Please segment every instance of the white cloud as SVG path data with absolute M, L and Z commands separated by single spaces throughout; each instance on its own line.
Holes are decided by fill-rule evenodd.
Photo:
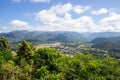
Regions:
M 39 11 L 36 15 L 36 19 L 41 21 L 45 24 L 50 24 L 56 22 L 61 18 L 57 16 L 61 15 L 65 15 L 64 14 L 69 12 L 70 10 L 71 12 L 72 6 L 70 3 L 68 3 L 63 5 L 61 4 L 57 4 L 56 6 L 52 6 L 49 10 L 43 10 Z
M 63 4 L 58 4 L 54 6 L 52 6 L 48 11 L 47 9 L 48 13 L 52 13 L 57 15 L 61 15 L 66 13 L 67 12 L 71 11 L 72 9 L 72 4 L 71 3 L 67 3 L 65 4 L 61 5 Z
M 51 21 L 47 21 L 46 20 L 42 22 L 47 22 L 44 25 L 35 26 L 31 26 L 26 22 L 19 20 L 13 20 L 10 22 L 10 26 L 8 27 L 3 27 L 4 31 L 7 30 L 30 30 L 35 31 L 33 30 L 38 31 L 69 31 L 84 32 L 96 32 L 109 31 L 113 31 L 115 32 L 120 31 L 120 25 L 119 27 L 120 21 L 120 15 L 115 13 L 111 13 L 109 16 L 104 18 L 99 21 L 97 22 L 99 23 L 95 23 L 93 18 L 90 16 L 82 16 L 75 19 L 73 19 L 71 14 L 69 13 L 65 13 L 64 17 L 55 16 L 55 18 Z M 53 14 L 49 14 L 51 18 L 51 15 L 53 15 Z M 47 16 L 48 18 L 50 17 L 48 16 Z M 49 24 L 47 23 L 48 22 L 49 22 Z
M 53 21 L 55 22 L 48 25 L 43 26 L 45 27 L 38 27 L 39 30 L 55 31 L 70 31 L 85 32 L 97 32 L 110 31 L 117 32 L 119 31 L 120 33 L 120 25 L 119 27 L 120 21 L 120 15 L 113 12 L 107 17 L 105 17 L 99 21 L 97 22 L 99 23 L 94 22 L 94 19 L 90 16 L 82 16 L 75 19 L 73 19 L 71 14 L 69 13 L 65 13 L 64 17 L 62 18 L 61 18 L 57 16 L 59 18 L 57 21 Z
M 30 0 L 31 2 L 40 3 L 47 2 L 47 3 L 51 1 L 52 0 Z
M 92 11 L 92 14 L 100 15 L 101 14 L 105 14 L 109 12 L 109 10 L 105 8 L 101 8 L 100 10 L 96 11 Z
M 32 26 L 28 23 L 24 21 L 18 20 L 12 20 L 8 26 L 1 27 L 6 31 L 11 30 L 28 30 L 45 31 L 69 31 L 86 32 L 93 32 L 110 31 L 120 31 L 120 25 L 119 27 L 120 21 L 120 14 L 116 14 L 115 12 L 112 12 L 105 8 L 103 8 L 97 11 L 94 11 L 93 14 L 100 15 L 100 14 L 104 14 L 109 12 L 111 14 L 107 17 L 105 17 L 98 21 L 95 21 L 92 16 L 82 15 L 76 18 L 73 18 L 73 15 L 80 14 L 81 14 L 90 9 L 90 6 L 73 5 L 71 3 L 68 3 L 64 4 L 58 4 L 49 8 L 50 9 L 46 9 L 36 12 L 38 13 L 34 13 L 34 14 L 36 18 L 36 20 L 40 21 L 40 25 L 42 22 L 42 25 Z M 77 14 L 72 14 L 74 12 Z M 32 14 L 27 14 L 28 16 Z
M 15 27 L 20 27 L 23 26 L 21 27 L 25 26 L 23 27 L 28 27 L 28 23 L 23 21 L 17 20 L 13 20 L 9 23 Z
M 36 14 L 36 18 L 37 20 L 41 20 L 44 24 L 49 24 L 54 22 L 58 20 L 59 19 L 55 14 L 51 13 L 46 10 L 43 10 L 41 11 Z
M 57 5 L 53 6 L 50 9 L 47 10 L 47 9 L 39 11 L 36 15 L 36 18 L 37 20 L 41 20 L 42 17 L 42 22 L 44 17 L 46 21 L 46 19 L 49 19 L 49 20 L 53 18 L 53 19 L 56 18 L 57 16 L 60 16 L 60 15 L 65 15 L 66 13 L 70 13 L 71 11 L 74 11 L 75 13 L 80 14 L 90 9 L 90 6 L 80 6 L 80 5 L 74 6 L 71 3 L 66 3 L 66 4 L 57 4 Z M 51 17 L 51 18 L 50 17 Z M 50 19 L 49 18 L 50 18 Z M 52 20 L 51 21 L 52 21 Z
M 83 12 L 88 10 L 89 9 L 91 8 L 88 6 L 79 6 L 81 5 L 74 6 L 70 3 L 66 3 L 68 4 L 58 4 L 54 6 L 53 5 L 50 9 L 46 10 L 39 11 L 36 15 L 36 19 L 40 21 L 44 24 L 44 28 L 43 26 L 42 29 L 38 28 L 41 30 L 46 30 L 44 29 L 51 31 L 75 31 L 82 32 L 91 31 L 89 30 L 95 31 L 96 27 L 95 29 L 96 24 L 94 24 L 94 22 L 92 18 L 93 17 L 86 16 L 82 16 L 75 19 L 72 18 L 72 14 L 69 13 L 72 11 L 73 11 L 77 13 L 78 14 L 83 13 Z M 62 15 L 63 17 L 60 16 Z
M 77 6 L 79 5 L 75 6 L 74 7 L 71 3 L 68 3 L 64 4 L 58 4 L 54 6 L 53 5 L 50 9 L 46 10 L 47 9 L 39 11 L 36 15 L 36 19 L 41 21 L 46 24 L 49 23 L 47 24 L 52 23 L 58 21 L 60 19 L 62 18 L 59 16 L 64 15 L 68 15 L 65 13 L 70 13 L 72 11 L 76 12 L 78 14 L 82 13 L 90 8 L 89 6 L 84 6 L 86 7 L 82 6 Z M 71 18 L 71 15 L 69 15 L 66 17 L 70 16 Z
M 103 23 L 110 22 L 115 22 L 120 21 L 120 15 L 117 14 L 113 12 L 109 14 L 111 15 L 108 17 L 103 18 L 100 22 L 105 22 Z
M 68 13 L 67 12 L 63 18 L 58 17 L 59 19 L 54 21 L 54 22 L 49 23 L 51 24 L 45 24 L 45 25 L 42 30 L 53 31 L 70 31 L 85 32 L 94 32 L 100 29 L 97 29 L 96 24 L 94 24 L 94 22 L 91 17 L 87 16 L 83 16 L 76 19 L 72 19 L 71 16 L 72 15 Z
M 105 31 L 120 31 L 120 15 L 113 12 L 112 12 L 109 17 L 104 17 L 106 18 L 101 19 L 99 23 L 101 24 L 101 28 L 102 26 Z
M 9 24 L 9 26 L 5 28 L 7 29 L 8 27 L 8 29 L 17 30 L 30 30 L 31 28 L 32 27 L 27 24 L 29 23 L 19 20 L 12 20 Z
M 90 6 L 76 6 L 73 8 L 74 12 L 77 12 L 75 13 L 80 14 L 90 9 Z

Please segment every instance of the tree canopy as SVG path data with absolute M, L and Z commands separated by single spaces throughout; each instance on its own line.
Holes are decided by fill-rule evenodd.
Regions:
M 17 54 L 16 56 L 10 55 L 11 54 L 13 54 L 9 51 L 10 49 L 11 48 L 4 46 L 0 46 L 3 47 L 0 51 L 0 80 L 120 80 L 120 61 L 111 57 L 108 55 L 102 58 L 97 58 L 90 54 L 86 54 L 80 53 L 80 52 L 74 55 L 67 55 L 60 52 L 53 48 L 43 48 L 35 49 L 35 47 L 29 42 L 25 41 L 20 44 L 19 45 L 18 51 L 16 52 Z M 7 40 L 5 38 L 1 38 L 0 43 L 5 42 L 8 44 L 8 42 L 3 40 Z M 2 43 L 1 45 L 3 45 Z M 9 53 L 9 55 L 7 54 Z

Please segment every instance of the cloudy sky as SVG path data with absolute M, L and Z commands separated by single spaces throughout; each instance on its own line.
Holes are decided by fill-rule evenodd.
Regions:
M 16 30 L 21 30 L 40 31 L 68 31 L 87 32 L 102 32 L 109 31 L 120 32 L 120 0 L 0 0 L 0 32 L 6 32 Z

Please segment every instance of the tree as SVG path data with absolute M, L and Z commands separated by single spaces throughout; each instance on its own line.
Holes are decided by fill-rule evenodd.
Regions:
M 35 77 L 36 78 L 42 80 L 61 80 L 61 72 L 62 72 L 59 66 L 60 62 L 61 64 L 61 59 L 63 56 L 64 55 L 60 54 L 61 53 L 56 50 L 57 49 L 50 48 L 41 48 L 37 50 L 34 58 L 34 62 L 35 64 L 34 65 L 36 66 Z
M 10 50 L 12 50 L 10 48 L 10 44 L 8 40 L 4 37 L 0 37 L 0 56 L 2 56 L 5 61 L 12 60 L 13 58 L 12 54 Z
M 33 57 L 35 53 L 34 50 L 35 52 L 35 48 L 34 47 L 30 42 L 24 41 L 23 43 L 19 45 L 19 48 L 17 53 L 19 61 L 24 58 L 26 59 L 24 60 L 26 60 L 28 64 L 32 64 L 33 62 Z
M 56 49 L 50 48 L 40 48 L 42 49 L 38 49 L 36 52 L 35 56 L 34 60 L 35 58 L 35 63 L 37 66 L 38 67 L 45 66 L 46 65 L 50 68 L 48 69 L 52 71 L 53 70 L 57 70 L 58 66 L 57 68 L 57 62 L 58 64 L 57 60 L 62 57 L 62 53 L 61 55 L 60 52 L 59 53 Z
M 10 51 L 10 45 L 8 41 L 5 37 L 1 37 L 0 40 L 0 50 L 3 51 Z

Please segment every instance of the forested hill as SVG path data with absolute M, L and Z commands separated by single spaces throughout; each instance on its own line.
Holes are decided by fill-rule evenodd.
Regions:
M 92 43 L 96 44 L 106 42 L 113 42 L 120 41 L 120 37 L 111 37 L 109 38 L 98 38 L 93 40 Z
M 92 41 L 98 39 L 100 40 L 98 41 L 102 41 L 99 39 L 103 39 L 106 38 L 104 39 L 110 38 L 115 38 L 120 37 L 120 32 L 99 32 L 89 33 L 85 32 L 87 33 L 82 33 L 83 36 L 90 41 Z M 111 40 L 112 40 L 113 39 L 111 39 Z
M 82 42 L 87 40 L 79 33 L 75 32 L 60 31 L 51 32 L 37 31 L 30 31 L 22 30 L 20 31 L 14 31 L 6 33 L 1 33 L 0 36 L 4 36 L 11 42 L 19 42 L 25 40 L 32 42 L 61 42 L 65 43 L 78 42 Z
M 5 36 L 11 43 L 14 42 L 20 42 L 24 40 L 26 40 L 32 42 L 44 42 L 48 43 L 51 42 L 55 42 L 70 43 L 84 42 L 88 41 L 87 42 L 89 41 L 90 42 L 92 41 L 93 43 L 109 40 L 120 40 L 120 32 L 100 32 L 90 33 L 86 32 L 80 33 L 76 32 L 64 31 L 52 31 L 54 32 L 50 31 L 34 31 L 20 30 L 16 30 L 18 31 L 13 31 L 6 33 L 0 33 L 0 36 Z
M 106 49 L 109 50 L 107 49 L 112 50 L 119 50 L 120 52 L 120 41 L 113 41 L 111 42 L 107 41 L 109 42 L 104 42 L 95 44 L 91 47 L 101 49 Z

